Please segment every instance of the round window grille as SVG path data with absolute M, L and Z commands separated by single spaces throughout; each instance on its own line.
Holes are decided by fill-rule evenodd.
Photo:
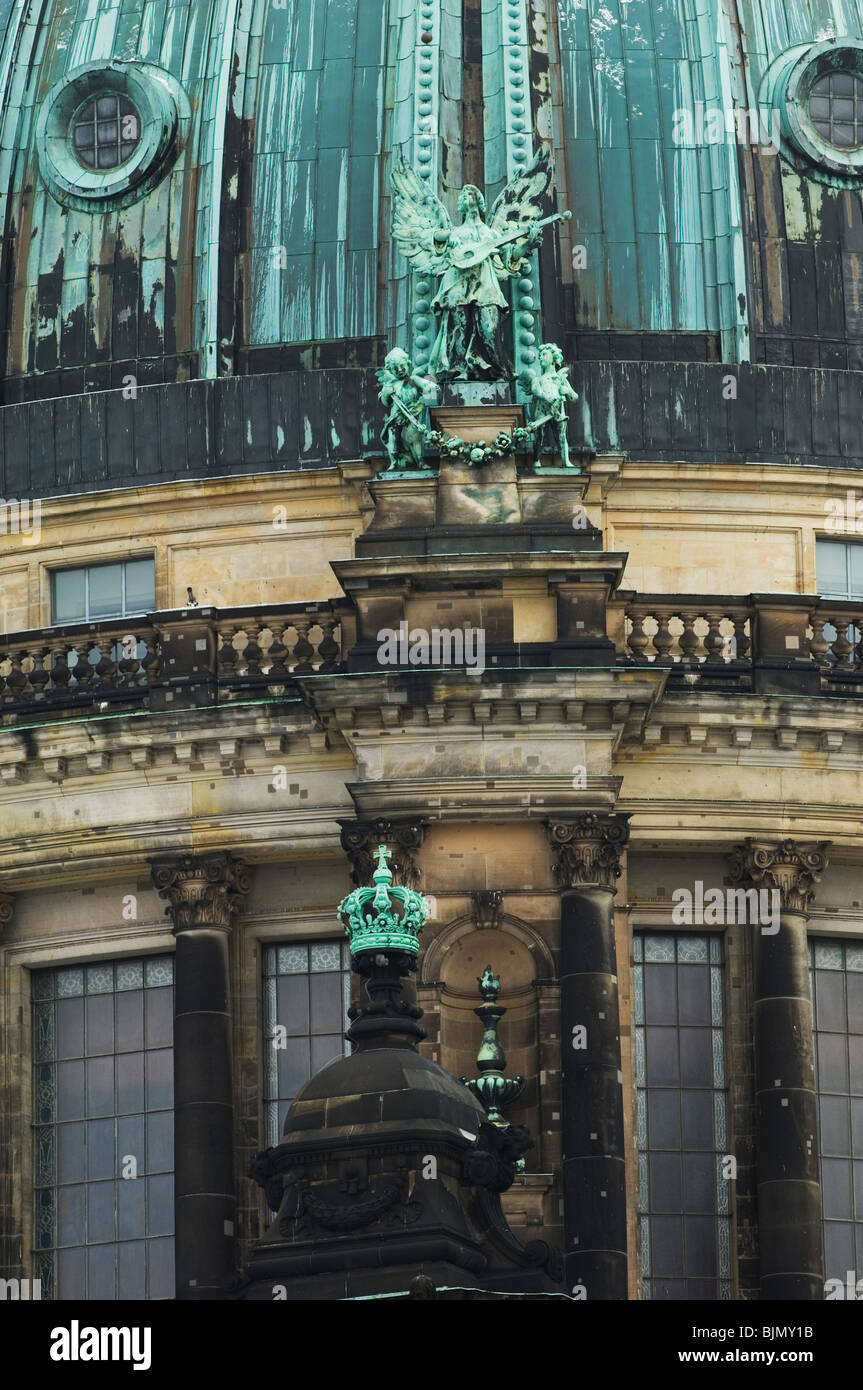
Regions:
M 134 153 L 140 143 L 141 133 L 141 116 L 129 98 L 113 94 L 90 101 L 78 111 L 73 123 L 73 147 L 78 160 L 88 169 L 113 169 L 126 162 Z

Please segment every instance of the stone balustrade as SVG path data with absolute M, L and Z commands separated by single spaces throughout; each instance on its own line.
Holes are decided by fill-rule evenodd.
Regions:
M 228 703 L 250 693 L 278 696 L 294 678 L 344 671 L 353 645 L 353 627 L 345 599 L 248 608 L 171 610 L 142 617 L 54 627 L 0 637 L 0 720 L 13 725 L 21 716 L 46 717 L 57 711 L 166 707 L 164 703 L 200 705 Z M 721 688 L 774 689 L 780 671 L 788 689 L 798 682 L 801 694 L 858 685 L 863 681 L 863 602 L 829 601 L 802 595 L 670 596 L 618 592 L 608 604 L 608 627 L 620 663 L 630 666 L 667 665 L 672 686 L 712 683 Z M 518 652 L 516 665 L 543 667 L 554 664 L 555 641 Z M 571 650 L 564 664 L 578 666 L 578 649 Z M 758 681 L 757 672 L 770 669 L 772 684 Z

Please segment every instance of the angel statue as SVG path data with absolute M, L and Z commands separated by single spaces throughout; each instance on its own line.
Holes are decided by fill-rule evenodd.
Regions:
M 430 355 L 429 368 L 437 377 L 497 380 L 509 375 L 499 344 L 500 315 L 510 312 L 501 282 L 521 272 L 526 255 L 541 243 L 544 225 L 571 217 L 569 212 L 542 218 L 540 203 L 549 190 L 552 175 L 547 151 L 537 152 L 531 164 L 504 188 L 495 202 L 488 223 L 484 195 L 473 185 L 464 185 L 457 200 L 462 223 L 454 227 L 443 204 L 401 157 L 393 171 L 393 234 L 397 244 L 416 270 L 441 276 L 431 307 L 439 317 L 438 334 Z
M 534 434 L 534 449 L 538 457 L 547 432 L 551 433 L 565 467 L 573 466 L 570 458 L 567 435 L 567 402 L 577 400 L 578 396 L 569 382 L 569 370 L 565 365 L 562 351 L 556 344 L 542 343 L 538 350 L 539 371 L 526 370 L 519 374 L 519 383 L 530 398 L 526 414 L 526 425 Z
M 426 432 L 423 422 L 423 395 L 434 383 L 415 371 L 411 359 L 403 349 L 396 347 L 386 355 L 383 366 L 376 374 L 380 384 L 379 399 L 388 410 L 381 432 L 381 440 L 388 456 L 391 468 L 425 468 L 424 447 Z

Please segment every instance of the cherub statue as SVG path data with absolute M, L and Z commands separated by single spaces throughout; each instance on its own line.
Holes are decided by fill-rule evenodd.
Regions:
M 567 212 L 542 219 L 540 201 L 551 186 L 551 167 L 545 150 L 536 153 L 532 163 L 506 186 L 496 200 L 487 223 L 485 198 L 476 186 L 465 185 L 457 198 L 462 224 L 454 226 L 445 207 L 402 158 L 393 171 L 393 237 L 416 270 L 442 276 L 431 306 L 440 319 L 437 336 L 430 357 L 430 368 L 439 378 L 500 379 L 509 375 L 499 345 L 500 316 L 510 311 L 501 283 L 521 271 L 525 256 L 541 242 L 543 225 L 572 216 Z
M 434 383 L 414 370 L 412 361 L 405 350 L 396 347 L 387 354 L 382 368 L 376 374 L 380 384 L 379 399 L 388 409 L 381 433 L 381 439 L 389 459 L 391 468 L 423 468 L 427 466 L 424 459 L 424 446 L 427 432 L 422 419 L 424 410 L 423 395 Z
M 567 435 L 567 402 L 577 400 L 578 396 L 569 382 L 569 370 L 564 364 L 562 351 L 556 344 L 544 343 L 538 349 L 539 371 L 524 370 L 519 376 L 519 383 L 531 399 L 527 408 L 526 425 L 534 431 L 534 451 L 539 455 L 546 432 L 550 433 L 566 468 L 574 466 L 570 459 Z

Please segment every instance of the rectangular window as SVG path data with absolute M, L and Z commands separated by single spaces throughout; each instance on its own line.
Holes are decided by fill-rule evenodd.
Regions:
M 863 599 L 863 543 L 824 539 L 818 538 L 816 542 L 816 564 L 818 592 L 823 597 L 842 599 Z
M 327 1062 L 352 1050 L 343 1035 L 349 1023 L 346 1016 L 350 1001 L 350 956 L 347 942 L 325 941 L 310 943 L 293 942 L 264 947 L 265 1079 L 265 1113 L 268 1144 L 278 1144 L 288 1108 L 301 1086 Z
M 64 1300 L 166 1299 L 174 1297 L 173 1092 L 173 959 L 165 956 L 33 971 L 35 1222 L 36 1277 L 40 1278 L 42 1298 Z
M 863 942 L 817 939 L 810 940 L 810 963 L 819 1117 L 819 1140 L 825 1264 L 825 1278 L 846 1281 L 847 1271 L 855 1271 L 856 1280 L 863 1276 Z
M 719 935 L 637 933 L 634 939 L 635 1044 L 641 1256 L 645 1300 L 714 1300 L 732 1298 L 730 1210 L 724 1056 L 722 943 Z
M 52 623 L 57 625 L 82 621 L 98 620 L 150 612 L 155 607 L 154 562 L 152 556 L 141 559 L 52 571 L 51 578 Z

